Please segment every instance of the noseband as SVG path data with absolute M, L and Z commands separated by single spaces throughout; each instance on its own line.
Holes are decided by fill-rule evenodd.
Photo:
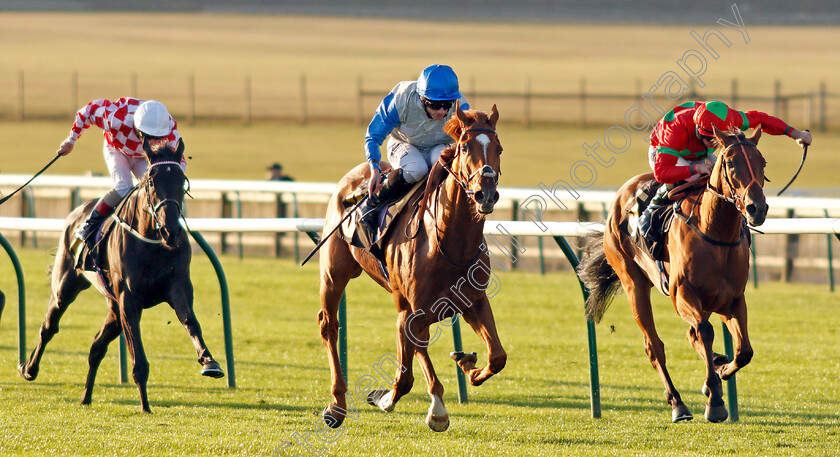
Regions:
M 754 182 L 760 186 L 762 184 L 757 180 L 744 146 L 746 145 L 755 146 L 754 144 L 748 141 L 740 141 L 727 146 L 720 156 L 721 160 L 725 160 L 726 155 L 730 149 L 736 146 L 740 146 L 740 150 L 744 155 L 751 178 L 751 181 L 745 186 L 741 196 L 736 192 L 735 187 L 731 182 L 731 178 L 724 163 L 720 164 L 723 175 L 723 182 L 728 189 L 731 196 L 727 196 L 723 193 L 723 189 L 718 190 L 709 182 L 707 185 L 708 191 L 715 196 L 733 204 L 739 212 L 743 213 L 746 207 L 745 200 L 747 192 Z

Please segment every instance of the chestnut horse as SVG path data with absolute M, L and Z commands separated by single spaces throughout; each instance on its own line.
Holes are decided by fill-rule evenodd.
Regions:
M 191 251 L 187 233 L 180 226 L 181 206 L 185 192 L 186 178 L 179 164 L 183 153 L 183 142 L 177 150 L 152 151 L 146 141 L 144 148 L 149 165 L 145 175 L 116 208 L 112 217 L 103 223 L 101 240 L 98 244 L 95 255 L 103 275 L 77 268 L 72 247 L 76 230 L 91 211 L 96 201 L 89 201 L 72 211 L 67 218 L 51 273 L 52 290 L 45 319 L 40 329 L 39 341 L 26 363 L 20 365 L 19 374 L 30 382 L 36 378 L 46 345 L 59 330 L 59 320 L 80 292 L 95 284 L 107 299 L 108 314 L 90 349 L 89 367 L 82 404 L 90 404 L 96 373 L 110 343 L 123 332 L 133 363 L 133 378 L 139 390 L 142 412 L 150 412 L 146 388 L 149 370 L 140 335 L 139 321 L 143 310 L 165 301 L 174 309 L 179 320 L 185 327 L 197 351 L 203 375 L 217 378 L 225 375 L 203 342 L 201 329 L 193 311 L 193 289 L 189 274 Z
M 702 391 L 708 398 L 704 417 L 712 423 L 727 420 L 728 412 L 723 402 L 721 379 L 727 380 L 751 360 L 753 353 L 747 333 L 747 310 L 744 295 L 749 269 L 749 234 L 743 220 L 756 227 L 764 222 L 768 209 L 763 190 L 765 160 L 756 146 L 760 135 L 760 126 L 749 139 L 739 132 L 724 133 L 715 129 L 715 137 L 723 149 L 716 162 L 704 192 L 684 199 L 678 206 L 680 221 L 673 221 L 666 238 L 665 270 L 669 276 L 669 293 L 677 313 L 690 325 L 686 337 L 705 362 L 706 376 Z M 604 233 L 587 237 L 585 243 L 588 254 L 578 269 L 591 294 L 586 304 L 588 316 L 598 323 L 616 291 L 619 279 L 627 295 L 631 310 L 644 336 L 646 353 L 666 388 L 666 398 L 672 409 L 672 420 L 676 422 L 693 418 L 673 384 L 666 368 L 664 346 L 656 331 L 650 301 L 651 286 L 659 281 L 659 272 L 652 259 L 630 239 L 625 228 L 638 188 L 652 179 L 651 173 L 634 177 L 620 188 L 610 208 Z M 709 318 L 712 313 L 718 314 L 733 337 L 735 360 L 711 351 L 715 332 Z
M 342 375 L 337 346 L 339 327 L 337 312 L 342 294 L 348 282 L 364 271 L 393 296 L 397 311 L 397 370 L 391 389 L 356 392 L 361 399 L 387 412 L 392 411 L 400 398 L 409 392 L 413 384 L 412 359 L 416 355 L 426 380 L 431 401 L 426 423 L 434 432 L 448 429 L 449 417 L 442 399 L 444 389 L 436 374 L 427 351 L 431 324 L 461 314 L 488 347 L 488 364 L 477 369 L 475 354 L 457 357 L 458 364 L 473 385 L 478 386 L 502 369 L 506 362 L 506 354 L 499 340 L 492 311 L 485 290 L 490 280 L 489 257 L 482 238 L 485 215 L 491 213 L 498 198 L 497 186 L 502 148 L 495 130 L 498 114 L 494 104 L 490 114 L 472 110 L 464 112 L 457 108 L 455 114 L 443 128 L 457 143 L 445 151 L 430 172 L 420 206 L 417 214 L 407 206 L 392 222 L 383 244 L 387 278 L 374 257 L 366 251 L 352 246 L 340 237 L 330 237 L 320 250 L 321 308 L 318 317 L 322 339 L 330 364 L 333 401 L 323 410 L 323 418 L 330 427 L 339 427 L 347 414 L 346 385 Z M 329 233 L 341 220 L 346 196 L 355 190 L 369 175 L 368 166 L 364 164 L 354 168 L 340 181 L 329 203 L 323 233 Z

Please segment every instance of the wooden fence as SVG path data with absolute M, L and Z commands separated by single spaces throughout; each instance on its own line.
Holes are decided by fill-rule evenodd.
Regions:
M 367 87 L 362 76 L 356 78 L 354 88 L 344 79 L 334 84 L 327 81 L 312 81 L 303 73 L 297 81 L 285 80 L 274 84 L 264 81 L 255 82 L 249 74 L 240 81 L 199 79 L 193 74 L 171 80 L 143 79 L 136 72 L 128 74 L 124 81 L 81 81 L 78 72 L 47 76 L 21 72 L 0 74 L 0 120 L 27 120 L 66 119 L 91 99 L 103 97 L 103 92 L 164 100 L 176 118 L 189 124 L 204 120 L 238 120 L 247 125 L 255 121 L 277 121 L 306 123 L 322 120 L 353 121 L 361 125 L 369 120 L 381 99 L 392 87 Z M 782 82 L 777 80 L 770 95 L 745 94 L 738 79 L 733 79 L 727 92 L 698 92 L 693 84 L 676 100 L 661 95 L 647 96 L 640 78 L 632 82 L 633 89 L 626 92 L 608 92 L 591 89 L 586 77 L 579 81 L 577 90 L 552 92 L 532 90 L 532 78 L 525 79 L 520 90 L 478 91 L 476 78 L 466 78 L 462 83 L 463 93 L 474 106 L 496 103 L 505 111 L 507 120 L 513 120 L 527 127 L 537 124 L 589 126 L 624 123 L 626 112 L 635 104 L 644 107 L 646 103 L 654 121 L 662 115 L 650 106 L 654 104 L 664 110 L 684 100 L 720 100 L 736 106 L 768 112 L 796 125 L 803 125 L 815 130 L 840 129 L 840 93 L 830 92 L 824 82 L 819 82 L 816 89 L 798 93 L 784 92 Z M 641 121 L 636 112 L 634 121 Z

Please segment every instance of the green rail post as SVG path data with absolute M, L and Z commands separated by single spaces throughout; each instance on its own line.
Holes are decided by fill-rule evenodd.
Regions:
M 727 382 L 727 395 L 729 406 L 729 417 L 732 422 L 736 422 L 739 420 L 737 394 L 736 375 L 733 374 L 731 378 Z M 732 360 L 734 360 L 734 353 L 732 337 L 726 326 L 722 324 L 725 350 L 727 356 Z
M 465 375 L 456 362 L 455 365 L 457 380 L 459 389 L 458 393 L 459 403 L 468 403 L 468 396 Z M 453 343 L 454 351 L 458 352 L 462 352 L 463 348 L 461 336 L 460 323 L 459 315 L 456 314 L 451 318 L 453 335 Z
M 832 245 L 832 235 L 827 235 L 827 249 L 828 267 L 829 275 L 830 291 L 834 292 L 835 285 L 834 276 L 833 264 Z M 829 213 L 827 209 L 823 210 L 827 219 L 829 217 Z
M 220 287 L 225 346 L 228 385 L 231 389 L 236 387 L 233 347 L 228 287 L 225 275 L 220 262 L 210 246 L 199 232 L 191 231 L 189 232 L 205 253 L 211 262 L 217 275 Z
M 128 361 L 127 363 L 128 357 L 127 344 L 123 333 L 121 332 L 119 336 L 119 382 L 122 384 L 128 383 L 128 367 L 127 369 Z
M 599 375 L 597 355 L 597 346 L 595 328 L 595 323 L 587 318 L 587 326 L 590 372 L 590 388 L 591 410 L 592 417 L 597 419 L 601 417 Z M 576 269 L 580 262 L 574 251 L 563 236 L 555 236 L 554 239 L 570 263 L 577 277 Z M 578 277 L 578 281 L 582 291 L 583 297 L 585 302 L 589 295 L 589 291 Z
M 11 245 L 4 236 L 0 233 L 0 242 L 8 254 L 13 264 L 17 278 L 18 292 L 18 312 L 19 358 L 19 363 L 23 364 L 26 360 L 25 320 L 25 288 L 23 271 L 18 258 L 14 250 Z
M 750 243 L 750 249 L 752 260 L 752 274 L 753 278 L 754 288 L 758 289 L 758 280 L 757 263 L 757 259 L 755 247 L 754 243 Z M 753 235 L 748 235 L 751 236 Z

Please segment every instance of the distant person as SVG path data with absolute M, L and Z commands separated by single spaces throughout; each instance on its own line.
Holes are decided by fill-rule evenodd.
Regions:
M 268 173 L 266 179 L 270 181 L 295 181 L 291 176 L 287 175 L 282 172 L 283 168 L 281 164 L 275 163 L 267 168 Z
M 104 130 L 103 154 L 110 175 L 113 181 L 114 187 L 101 197 L 76 234 L 77 238 L 85 242 L 90 248 L 93 244 L 93 235 L 104 220 L 127 194 L 133 186 L 132 175 L 139 179 L 146 173 L 148 163 L 144 155 L 143 142 L 146 138 L 153 150 L 163 147 L 176 149 L 181 138 L 175 121 L 162 103 L 154 100 L 144 101 L 135 98 L 125 97 L 114 101 L 102 99 L 94 100 L 76 112 L 74 124 L 67 139 L 62 142 L 56 154 L 63 156 L 69 154 L 83 131 L 94 125 Z M 183 171 L 186 167 L 186 162 L 182 156 L 180 165 Z
M 669 111 L 655 126 L 650 135 L 649 163 L 654 173 L 654 178 L 660 184 L 652 200 L 639 219 L 639 228 L 644 235 L 648 236 L 652 212 L 668 202 L 667 193 L 672 184 L 682 181 L 693 182 L 711 173 L 715 160 L 714 152 L 719 146 L 713 132 L 714 126 L 723 132 L 733 128 L 745 130 L 761 125 L 761 131 L 773 135 L 787 135 L 803 148 L 813 142 L 810 132 L 797 130 L 780 119 L 758 111 L 737 111 L 718 101 L 686 102 Z
M 369 197 L 361 208 L 363 224 L 373 233 L 377 228 L 376 209 L 382 204 L 397 200 L 405 195 L 415 183 L 425 178 L 440 155 L 452 142 L 451 137 L 443 131 L 443 126 L 455 112 L 456 102 L 462 110 L 469 110 L 469 105 L 459 90 L 458 78 L 452 68 L 446 65 L 435 64 L 427 67 L 422 71 L 417 81 L 405 81 L 398 83 L 380 103 L 367 129 L 364 146 L 366 157 L 371 170 Z M 381 183 L 380 147 L 388 135 L 387 156 L 392 168 L 385 180 Z

